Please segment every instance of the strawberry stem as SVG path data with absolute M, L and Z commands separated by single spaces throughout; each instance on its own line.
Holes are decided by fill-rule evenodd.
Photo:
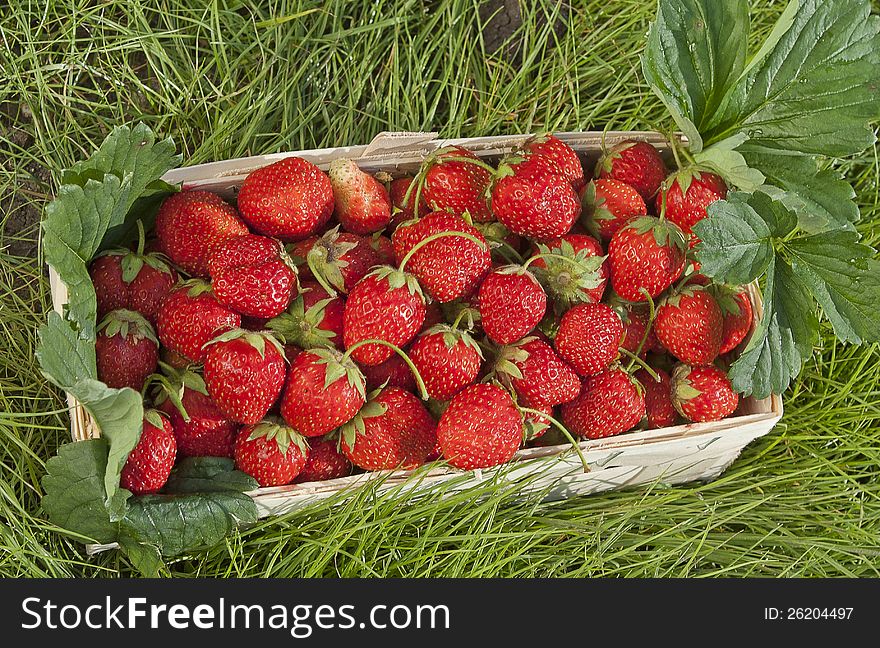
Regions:
M 322 275 L 317 265 L 316 258 L 320 251 L 313 255 L 312 252 L 317 247 L 313 247 L 306 255 L 306 262 L 314 278 L 319 284 L 328 294 L 331 298 L 335 298 L 338 294 L 337 292 Z
M 418 386 L 422 400 L 428 401 L 430 397 L 425 384 L 418 370 L 404 351 L 395 345 L 387 341 L 379 339 L 367 339 L 356 342 L 347 349 L 340 360 L 341 363 L 350 358 L 352 352 L 358 348 L 367 344 L 378 344 L 389 348 L 400 356 L 408 366 L 414 377 Z
M 462 308 L 455 319 L 451 325 L 453 329 L 458 329 L 458 326 L 466 314 L 468 314 L 468 308 Z
M 632 368 L 633 364 L 637 364 L 642 368 L 657 382 L 661 382 L 660 376 L 651 367 L 635 354 L 621 347 L 618 351 L 632 360 L 627 370 L 627 374 L 630 368 Z
M 531 413 L 549 421 L 566 437 L 575 450 L 584 468 L 584 473 L 590 472 L 589 465 L 578 442 L 572 436 L 568 430 L 558 421 L 553 417 L 539 410 L 523 407 L 518 407 L 522 412 Z
M 495 168 L 479 159 L 460 156 L 443 156 L 439 163 L 454 162 L 469 163 L 480 167 L 494 175 L 496 171 Z
M 639 290 L 646 298 L 649 305 L 649 315 L 646 323 L 645 330 L 639 344 L 636 349 L 635 354 L 638 357 L 641 353 L 651 330 L 655 317 L 655 304 L 649 292 L 643 287 Z M 633 363 L 631 361 L 626 371 L 632 370 Z
M 549 252 L 534 255 L 527 260 L 523 265 L 522 270 L 525 271 L 535 260 L 543 258 L 554 258 L 565 261 L 580 268 L 582 263 L 576 259 L 560 254 Z
M 476 244 L 482 248 L 488 248 L 485 242 L 470 234 L 464 232 L 452 231 L 446 231 L 430 235 L 417 243 L 413 247 L 403 258 L 399 266 L 401 273 L 410 259 L 416 252 L 429 243 L 444 237 L 451 236 L 465 238 Z
M 144 227 L 142 222 L 139 218 L 136 223 L 138 230 L 138 243 L 136 252 L 138 256 L 142 256 L 144 251 L 145 243 L 145 232 Z

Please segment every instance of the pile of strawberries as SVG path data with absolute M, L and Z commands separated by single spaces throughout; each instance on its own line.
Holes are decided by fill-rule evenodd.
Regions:
M 240 188 L 235 207 L 209 191 L 185 190 L 166 199 L 156 217 L 155 238 L 142 233 L 136 249 L 114 249 L 93 260 L 90 270 L 97 294 L 100 325 L 96 348 L 99 376 L 108 386 L 140 389 L 147 404 L 142 435 L 122 471 L 122 486 L 137 494 L 161 491 L 177 456 L 233 456 L 237 467 L 265 486 L 343 477 L 357 470 L 409 469 L 439 458 L 460 469 L 486 468 L 509 461 L 523 444 L 534 443 L 551 427 L 567 437 L 596 438 L 687 421 L 715 421 L 733 413 L 739 401 L 726 376 L 727 356 L 744 338 L 752 320 L 751 303 L 744 289 L 710 284 L 688 252 L 696 242 L 691 230 L 711 202 L 725 197 L 728 188 L 718 175 L 692 167 L 669 173 L 657 149 L 645 142 L 626 141 L 605 152 L 591 181 L 575 151 L 551 134 L 533 138 L 494 166 L 462 147 L 446 147 L 427 157 L 415 178 L 365 173 L 352 160 L 336 159 L 326 173 L 302 158 L 290 157 L 250 173 Z

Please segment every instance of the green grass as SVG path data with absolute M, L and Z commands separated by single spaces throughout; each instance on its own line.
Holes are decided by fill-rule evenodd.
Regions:
M 477 2 L 214 1 L 194 10 L 183 0 L 105 2 L 21 0 L 0 20 L 0 330 L 0 574 L 7 576 L 112 576 L 132 574 L 130 567 L 116 552 L 88 558 L 80 545 L 48 524 L 38 507 L 44 463 L 69 436 L 63 398 L 43 380 L 34 359 L 35 329 L 51 303 L 34 218 L 55 189 L 61 169 L 89 153 L 115 125 L 141 119 L 173 138 L 189 163 L 294 149 L 364 143 L 381 130 L 437 130 L 447 137 L 550 130 L 669 128 L 661 105 L 641 81 L 638 58 L 655 7 L 644 0 L 582 0 L 561 16 L 553 2 L 530 3 L 515 42 L 495 53 L 484 49 Z M 471 493 L 409 502 L 365 495 L 331 512 L 325 507 L 265 521 L 211 550 L 169 563 L 170 574 L 188 576 L 877 576 L 880 560 L 880 354 L 877 347 L 839 346 L 826 328 L 821 347 L 786 397 L 785 419 L 770 435 L 755 442 L 721 478 L 712 483 L 611 493 L 550 504 L 514 500 L 490 485 L 483 500 Z M 869 243 L 880 242 L 880 164 L 876 150 L 845 165 L 864 213 L 860 228 Z M 763 0 L 753 6 L 756 29 L 766 34 L 782 3 Z

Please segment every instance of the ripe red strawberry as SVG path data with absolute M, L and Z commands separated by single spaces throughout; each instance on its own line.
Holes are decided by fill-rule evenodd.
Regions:
M 524 429 L 522 417 L 511 396 L 497 385 L 481 383 L 465 388 L 454 397 L 441 417 L 437 426 L 437 436 L 444 458 L 454 467 L 467 470 L 492 467 L 510 461 L 523 441 Z
M 144 413 L 142 431 L 137 444 L 129 454 L 120 474 L 120 486 L 137 495 L 156 493 L 164 486 L 167 481 L 176 458 L 177 449 L 174 435 L 170 423 L 165 416 L 154 410 L 147 409 Z
M 358 365 L 365 379 L 367 391 L 372 391 L 387 386 L 400 388 L 413 393 L 417 392 L 417 384 L 411 369 L 403 358 L 396 354 L 392 354 L 388 359 L 377 365 Z
M 716 174 L 696 169 L 685 169 L 670 176 L 664 183 L 656 198 L 656 209 L 658 214 L 665 212 L 666 218 L 680 227 L 686 234 L 690 234 L 694 224 L 706 217 L 708 204 L 726 198 L 728 188 L 723 179 Z
M 387 190 L 376 178 L 360 169 L 353 160 L 339 158 L 330 163 L 328 173 L 335 201 L 335 213 L 342 227 L 350 232 L 361 235 L 378 231 L 389 225 L 392 206 Z
M 238 195 L 238 207 L 245 222 L 258 233 L 288 241 L 299 240 L 317 232 L 330 218 L 334 209 L 333 189 L 328 176 L 312 163 L 298 157 L 288 157 L 250 173 L 243 182 Z
M 412 340 L 422 327 L 426 312 L 424 296 L 414 276 L 388 266 L 380 266 L 361 280 L 350 293 L 345 305 L 343 316 L 343 338 L 347 350 L 359 342 L 372 339 L 383 340 L 401 348 Z M 365 344 L 355 349 L 351 355 L 357 362 L 367 365 L 376 365 L 388 359 L 393 352 L 389 347 L 377 344 Z
M 674 425 L 677 419 L 677 413 L 672 401 L 670 375 L 662 369 L 653 368 L 660 378 L 659 383 L 643 368 L 636 372 L 635 377 L 641 384 L 644 390 L 644 396 L 648 429 L 668 427 Z
M 641 386 L 635 379 L 619 368 L 614 368 L 584 379 L 578 398 L 561 406 L 560 414 L 562 422 L 572 434 L 592 439 L 602 438 L 626 432 L 638 424 L 645 414 L 645 401 Z
M 416 214 L 415 206 L 416 202 L 416 187 L 410 188 L 414 179 L 412 176 L 405 176 L 391 180 L 388 186 L 389 195 L 393 206 L 390 226 L 393 230 L 400 224 L 414 218 Z M 418 212 L 421 216 L 429 210 L 422 196 Z
M 304 279 L 313 278 L 320 283 L 331 296 L 336 290 L 347 293 L 375 266 L 381 264 L 382 257 L 372 245 L 370 239 L 346 232 L 340 232 L 338 227 L 327 232 L 319 238 L 309 239 L 295 245 L 292 252 L 294 260 L 303 259 L 306 265 L 300 265 L 300 276 Z
M 545 416 L 541 416 L 530 412 L 523 412 L 524 432 L 524 441 L 528 442 L 533 441 L 543 436 L 551 426 L 551 422 Z M 548 416 L 553 416 L 553 407 L 548 405 L 540 404 L 528 404 L 530 408 L 542 412 Z
M 222 334 L 211 341 L 207 347 L 204 366 L 204 379 L 210 394 L 222 412 L 232 420 L 246 424 L 254 424 L 263 419 L 279 396 L 286 377 L 286 364 L 283 347 L 269 333 L 256 333 L 240 329 L 235 329 Z
M 163 302 L 157 318 L 157 333 L 162 345 L 194 362 L 203 362 L 205 355 L 204 346 L 219 334 L 240 326 L 241 318 L 239 314 L 221 305 L 211 291 L 210 284 L 200 280 L 191 280 L 172 291 Z
M 339 443 L 335 435 L 311 442 L 310 447 L 305 465 L 294 481 L 299 483 L 332 480 L 348 476 L 352 473 L 353 467 L 350 461 L 338 448 Z
M 395 387 L 386 387 L 370 399 L 352 420 L 341 428 L 341 450 L 354 465 L 367 470 L 411 469 L 423 464 L 437 442 L 436 423 L 420 400 L 413 394 Z
M 712 285 L 709 290 L 721 309 L 723 320 L 723 326 L 719 356 L 731 351 L 741 343 L 751 328 L 753 316 L 751 301 L 746 289 L 734 289 L 726 286 Z
M 723 316 L 717 302 L 707 290 L 699 286 L 691 285 L 667 297 L 657 310 L 655 328 L 658 340 L 673 356 L 686 363 L 698 365 L 710 364 L 719 354 L 723 328 Z
M 269 321 L 266 326 L 277 334 L 287 345 L 293 344 L 302 349 L 309 349 L 319 347 L 342 347 L 342 340 L 344 301 L 341 297 L 331 297 L 316 281 L 302 281 L 300 294 L 291 304 L 287 311 Z
M 424 181 L 421 197 L 432 211 L 447 211 L 460 217 L 468 212 L 474 222 L 487 222 L 494 219 L 487 203 L 488 192 L 492 179 L 492 172 L 470 151 L 461 147 L 453 146 L 438 150 L 425 161 L 422 171 Z
M 574 191 L 579 191 L 585 184 L 584 170 L 577 154 L 570 146 L 551 134 L 542 134 L 531 138 L 522 146 L 522 153 L 525 157 L 536 155 L 547 157 L 557 164 L 563 175 L 572 185 Z
M 313 349 L 301 353 L 291 365 L 287 382 L 281 402 L 281 413 L 287 423 L 307 437 L 317 437 L 322 436 L 348 422 L 365 403 L 364 377 L 352 360 L 334 349 Z
M 299 289 L 296 268 L 277 239 L 254 235 L 246 235 L 228 239 L 214 248 L 208 259 L 209 271 L 215 296 L 220 303 L 246 316 L 257 318 L 272 318 L 284 311 Z
M 163 251 L 172 261 L 190 275 L 204 277 L 208 275 L 207 259 L 214 247 L 228 238 L 249 234 L 248 229 L 234 208 L 217 195 L 206 191 L 192 190 L 174 194 L 164 201 L 157 213 L 155 229 Z
M 608 248 L 612 288 L 623 299 L 635 302 L 645 301 L 645 297 L 641 292 L 642 287 L 654 298 L 675 282 L 682 274 L 685 264 L 686 243 L 683 233 L 676 225 L 647 215 L 632 221 L 620 229 L 611 239 Z
M 155 327 L 156 317 L 161 303 L 178 281 L 178 274 L 167 262 L 163 255 L 156 253 L 143 253 L 143 236 L 140 237 L 137 251 L 118 249 L 106 251 L 92 261 L 90 268 L 90 274 L 97 298 L 97 316 L 99 320 L 112 310 L 125 309 L 139 312 Z
M 547 302 L 547 296 L 535 276 L 521 265 L 512 265 L 499 268 L 487 275 L 480 286 L 479 295 L 479 310 L 482 326 L 489 339 L 498 344 L 508 344 L 522 338 L 534 329 L 545 315 Z
M 234 455 L 236 468 L 246 473 L 258 481 L 261 487 L 281 486 L 291 483 L 302 471 L 306 463 L 309 450 L 304 438 L 294 430 L 273 417 L 257 424 L 244 426 L 235 440 Z
M 740 397 L 733 389 L 725 372 L 712 365 L 696 367 L 691 367 L 685 364 L 678 364 L 673 371 L 671 382 L 672 402 L 681 415 L 693 422 L 706 422 L 720 420 L 735 412 Z
M 158 359 L 158 342 L 152 327 L 144 317 L 133 311 L 121 309 L 112 311 L 100 322 L 95 343 L 95 349 L 98 379 L 111 388 L 120 388 L 129 387 L 139 392 L 142 388 L 148 376 L 156 370 Z
M 618 355 L 618 351 L 624 332 L 621 320 L 617 313 L 605 304 L 582 304 L 573 307 L 563 315 L 554 342 L 556 350 L 562 358 L 570 364 L 580 376 L 590 376 L 605 371 Z
M 633 219 L 647 214 L 647 208 L 644 200 L 635 188 L 611 178 L 599 178 L 588 183 L 581 198 L 583 211 L 582 222 L 590 232 L 606 241 L 610 239 L 616 231 Z
M 418 220 L 402 224 L 395 231 L 392 238 L 397 261 L 416 277 L 425 290 L 435 299 L 442 303 L 469 296 L 474 292 L 485 275 L 490 271 L 492 262 L 489 247 L 480 232 L 461 218 L 447 212 L 433 212 Z M 471 238 L 453 235 L 440 235 L 454 232 L 468 234 Z
M 153 404 L 169 417 L 176 442 L 179 456 L 205 456 L 232 457 L 235 438 L 240 426 L 229 419 L 222 413 L 208 393 L 203 377 L 190 369 L 176 370 L 166 365 L 162 367 L 166 375 L 158 378 L 159 384 Z
M 634 354 L 644 338 L 645 340 L 639 355 L 644 359 L 649 351 L 661 352 L 664 350 L 657 337 L 653 325 L 645 339 L 645 333 L 648 321 L 648 314 L 642 310 L 634 307 L 624 308 L 621 316 L 624 326 L 624 336 L 621 342 L 621 347 Z
M 535 404 L 552 406 L 567 402 L 575 398 L 580 390 L 580 381 L 574 369 L 558 356 L 550 346 L 539 338 L 532 336 L 502 348 L 494 367 L 495 374 L 501 382 L 515 391 L 523 403 L 528 406 Z
M 581 207 L 578 195 L 564 176 L 558 165 L 549 158 L 541 156 L 532 156 L 527 159 L 519 158 L 509 158 L 501 163 L 497 172 L 498 177 L 491 191 L 491 208 L 498 220 L 514 233 L 526 237 L 544 240 L 560 237 L 568 232 L 581 213 Z
M 596 176 L 602 178 L 611 178 L 627 184 L 635 188 L 646 202 L 654 197 L 667 174 L 666 166 L 656 148 L 649 143 L 629 140 L 617 144 L 600 159 L 596 168 Z
M 469 334 L 447 325 L 441 324 L 429 329 L 417 336 L 409 351 L 410 358 L 424 381 L 429 395 L 436 400 L 448 400 L 465 387 L 475 382 L 480 369 L 483 356 L 481 349 Z
M 560 238 L 551 240 L 537 246 L 538 255 L 530 264 L 534 269 L 535 275 L 561 310 L 578 303 L 593 303 L 601 301 L 606 288 L 609 271 L 609 265 L 599 242 L 592 237 L 584 234 L 567 234 Z

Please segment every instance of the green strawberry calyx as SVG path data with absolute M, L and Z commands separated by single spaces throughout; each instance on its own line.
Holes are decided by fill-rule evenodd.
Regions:
M 355 389 L 362 398 L 366 398 L 366 381 L 362 372 L 351 358 L 334 348 L 315 348 L 305 352 L 317 358 L 317 363 L 326 365 L 324 386 L 325 390 L 337 381 L 344 378 L 351 387 Z
M 258 351 L 261 359 L 265 359 L 265 351 L 267 342 L 276 349 L 282 358 L 286 358 L 283 347 L 270 331 L 264 331 L 256 332 L 240 328 L 234 328 L 219 335 L 203 345 L 203 349 L 214 344 L 226 343 L 235 340 L 242 340 Z
M 136 343 L 146 338 L 158 346 L 159 342 L 152 326 L 140 313 L 125 309 L 118 309 L 108 313 L 98 325 L 98 331 L 107 337 L 119 335 L 126 339 L 131 339 Z
M 386 405 L 375 400 L 376 396 L 380 393 L 380 389 L 375 392 L 372 392 L 366 403 L 351 420 L 344 424 L 340 429 L 340 439 L 349 448 L 353 450 L 355 446 L 357 435 L 366 433 L 365 421 L 366 419 L 379 417 L 384 415 L 388 409 Z
M 687 417 L 682 408 L 682 404 L 687 402 L 694 398 L 700 396 L 703 392 L 695 388 L 690 382 L 689 377 L 691 370 L 690 366 L 682 363 L 677 365 L 673 370 L 671 377 L 671 397 L 673 405 L 680 415 Z
M 530 354 L 522 347 L 527 344 L 538 339 L 536 336 L 529 336 L 514 343 L 503 346 L 498 351 L 495 362 L 492 368 L 492 375 L 507 388 L 511 387 L 511 379 L 522 379 L 523 375 L 520 366 L 528 360 Z
M 160 360 L 159 366 L 163 373 L 150 374 L 145 384 L 144 393 L 148 386 L 153 388 L 153 403 L 159 405 L 167 400 L 171 402 L 187 423 L 191 419 L 182 401 L 183 396 L 186 389 L 194 391 L 206 396 L 209 395 L 203 378 L 196 370 L 196 365 L 190 365 L 181 369 L 176 368 Z
M 386 280 L 390 289 L 395 290 L 406 287 L 410 295 L 419 295 L 424 302 L 424 294 L 420 285 L 416 277 L 411 274 L 390 266 L 379 266 L 365 276 Z
M 483 359 L 483 351 L 475 339 L 467 332 L 457 328 L 458 320 L 453 325 L 443 324 L 438 324 L 431 327 L 424 332 L 421 336 L 441 335 L 444 344 L 447 349 L 452 349 L 460 343 L 476 351 L 481 359 Z M 463 309 L 459 315 L 459 318 L 464 317 L 467 311 Z
M 139 235 L 137 249 L 133 251 L 126 248 L 114 248 L 102 252 L 97 256 L 121 256 L 120 264 L 122 275 L 122 279 L 125 284 L 131 284 L 145 265 L 165 274 L 171 275 L 173 271 L 169 261 L 166 256 L 160 253 L 144 253 L 145 241 L 144 225 L 139 219 L 137 223 Z
M 146 409 L 144 412 L 144 422 L 148 423 L 159 429 L 162 429 L 166 420 L 164 414 L 155 409 Z
M 276 417 L 267 417 L 265 420 L 253 426 L 247 440 L 251 441 L 264 437 L 269 441 L 275 441 L 281 454 L 287 456 L 289 450 L 292 445 L 299 449 L 300 453 L 304 456 L 308 454 L 309 446 L 305 437 Z
M 576 251 L 570 241 L 563 239 L 555 248 L 542 244 L 538 245 L 539 253 L 529 258 L 522 267 L 526 268 L 539 259 L 544 260 L 544 267 L 538 266 L 534 268 L 534 274 L 537 280 L 552 297 L 564 306 L 592 300 L 588 292 L 599 287 L 604 280 L 600 271 L 608 255 L 597 256 L 584 249 Z
M 345 292 L 344 278 L 340 269 L 347 267 L 349 263 L 345 258 L 347 254 L 356 248 L 359 244 L 350 242 L 338 242 L 340 225 L 320 237 L 312 246 L 306 256 L 306 262 L 315 279 L 331 297 L 336 297 L 337 291 Z
M 672 247 L 676 248 L 683 253 L 686 253 L 688 247 L 686 237 L 682 230 L 675 224 L 667 220 L 662 216 L 658 218 L 651 216 L 642 216 L 631 221 L 621 229 L 633 229 L 637 234 L 642 235 L 650 231 L 653 235 L 655 242 L 658 247 Z
M 303 297 L 301 293 L 291 304 L 287 311 L 268 321 L 266 326 L 286 343 L 295 345 L 305 349 L 310 349 L 320 347 L 333 347 L 334 332 L 319 327 L 324 318 L 327 306 L 337 298 L 331 297 L 318 301 L 309 308 L 305 308 Z

